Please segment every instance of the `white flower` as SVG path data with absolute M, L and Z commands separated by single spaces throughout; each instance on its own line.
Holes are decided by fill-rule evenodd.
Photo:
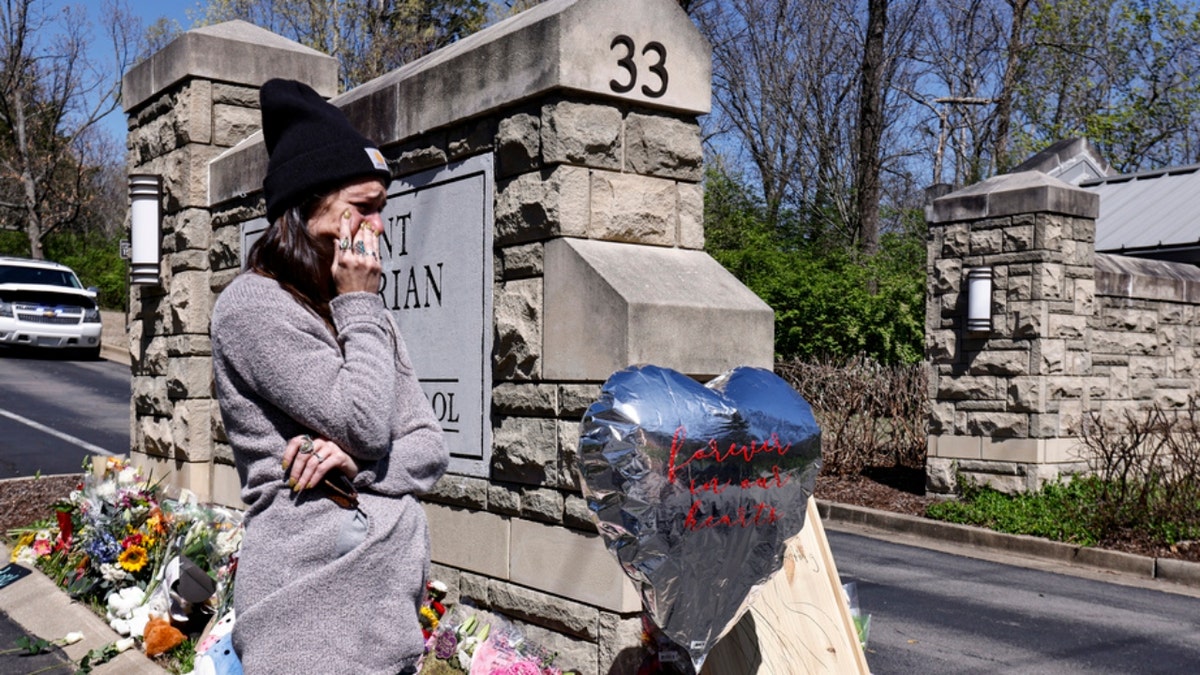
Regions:
M 459 650 L 456 654 L 457 659 L 460 668 L 469 672 L 471 667 L 472 655 L 463 650 Z
M 105 481 L 96 487 L 95 493 L 98 498 L 111 502 L 115 497 L 117 490 L 117 486 L 113 483 L 109 481 Z
M 120 471 L 117 478 L 118 483 L 125 485 L 130 485 L 139 482 L 139 470 L 133 467 L 128 467 Z
M 215 553 L 223 560 L 228 558 L 238 551 L 241 541 L 244 528 L 238 527 L 219 532 L 214 543 Z
M 120 639 L 113 643 L 115 650 L 119 653 L 123 652 L 133 647 L 136 642 L 135 638 L 129 637 Z
M 49 541 L 53 538 L 51 532 L 47 529 L 42 529 L 37 532 L 35 536 L 35 541 Z
M 100 567 L 103 579 L 111 583 L 118 583 L 126 580 L 131 576 L 117 564 L 106 563 L 102 563 Z
M 34 565 L 36 562 L 38 557 L 31 547 L 27 546 L 21 548 L 13 558 L 13 562 L 24 565 Z
M 70 632 L 65 635 L 62 639 L 63 645 L 69 645 L 74 644 L 82 640 L 84 636 L 81 632 Z

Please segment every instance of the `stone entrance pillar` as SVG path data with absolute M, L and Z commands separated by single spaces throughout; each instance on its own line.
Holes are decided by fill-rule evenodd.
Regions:
M 598 536 L 580 491 L 575 459 L 580 418 L 612 371 L 643 361 L 709 377 L 737 365 L 773 366 L 773 311 L 703 252 L 702 156 L 698 118 L 710 110 L 710 49 L 675 0 L 552 0 L 333 99 L 356 127 L 378 143 L 394 175 L 385 216 L 387 245 L 383 299 L 402 327 L 419 377 L 452 447 L 452 470 L 424 500 L 431 525 L 435 573 L 461 597 L 516 618 L 532 637 L 560 653 L 559 662 L 588 674 L 633 672 L 639 659 L 640 599 Z M 188 34 L 159 54 L 192 64 L 170 83 L 155 84 L 131 106 L 131 142 L 195 123 L 215 130 L 225 120 L 247 120 L 223 147 L 182 144 L 192 164 L 169 164 L 167 150 L 137 154 L 136 170 L 169 174 L 168 191 L 177 191 L 184 175 L 198 177 L 186 210 L 169 198 L 168 274 L 162 291 L 139 291 L 135 315 L 135 451 L 144 463 L 174 471 L 171 481 L 219 501 L 237 503 L 237 483 L 212 393 L 206 320 L 216 294 L 239 272 L 246 246 L 265 226 L 261 184 L 267 161 L 255 110 L 257 85 L 273 75 L 308 80 L 320 93 L 334 94 L 327 58 L 274 36 L 253 38 L 262 51 L 238 52 L 228 73 L 209 74 L 206 57 L 248 48 L 240 38 L 253 28 L 235 23 Z M 169 117 L 174 99 L 203 85 L 211 88 L 210 109 Z
M 1079 423 L 1097 378 L 1093 377 L 1089 339 L 1095 293 L 1094 236 L 1099 196 L 1034 171 L 996 177 L 933 201 L 927 212 L 929 231 L 927 279 L 926 357 L 933 367 L 930 384 L 931 412 L 927 467 L 927 490 L 934 493 L 952 493 L 959 473 L 1008 492 L 1035 489 L 1061 472 L 1084 469 L 1077 452 Z M 990 309 L 991 329 L 976 331 L 967 329 L 968 274 L 989 267 L 993 290 L 984 305 Z

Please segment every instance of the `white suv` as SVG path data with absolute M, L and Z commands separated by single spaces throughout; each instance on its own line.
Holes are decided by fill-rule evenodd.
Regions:
M 74 272 L 69 267 L 53 262 L 0 256 L 0 345 L 79 349 L 92 358 L 98 358 L 101 346 L 101 320 L 94 289 L 84 289 Z

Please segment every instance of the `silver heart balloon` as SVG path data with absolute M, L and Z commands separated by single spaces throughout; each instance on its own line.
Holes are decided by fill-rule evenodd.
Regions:
M 767 370 L 744 367 L 734 369 L 703 385 L 674 370 L 646 365 L 627 368 L 612 375 L 582 419 L 579 458 L 584 492 L 601 536 L 640 591 L 646 612 L 664 633 L 687 651 L 697 671 L 750 592 L 781 568 L 786 541 L 803 529 L 806 509 L 820 466 L 820 431 L 807 402 L 779 377 Z

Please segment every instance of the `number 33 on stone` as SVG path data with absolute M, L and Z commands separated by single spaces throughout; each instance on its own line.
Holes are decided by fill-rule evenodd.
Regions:
M 624 34 L 615 36 L 610 45 L 610 50 L 624 51 L 616 64 L 627 72 L 628 78 L 625 83 L 615 79 L 610 80 L 610 87 L 615 93 L 622 94 L 629 92 L 636 86 L 638 78 L 638 69 L 634 57 L 638 53 L 634 40 L 630 37 Z M 668 85 L 668 73 L 666 69 L 666 49 L 660 42 L 652 41 L 643 47 L 639 55 L 654 60 L 646 67 L 658 80 L 658 88 L 642 85 L 641 91 L 646 97 L 659 98 L 666 93 Z

